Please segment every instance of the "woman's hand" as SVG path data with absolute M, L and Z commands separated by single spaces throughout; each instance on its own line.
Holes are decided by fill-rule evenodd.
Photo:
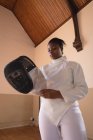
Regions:
M 54 99 L 59 98 L 64 99 L 60 92 L 60 91 L 52 89 L 44 89 L 39 91 L 39 96 L 50 99 Z

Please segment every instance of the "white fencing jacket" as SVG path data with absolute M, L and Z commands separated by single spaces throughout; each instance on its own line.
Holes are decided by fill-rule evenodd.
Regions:
M 73 104 L 77 104 L 77 100 L 81 99 L 87 94 L 88 90 L 87 84 L 86 84 L 83 72 L 81 67 L 80 64 L 79 64 L 75 62 L 69 61 L 66 60 L 66 57 L 63 57 L 53 60 L 52 61 L 50 64 L 43 66 L 42 66 L 41 70 L 46 80 L 47 85 L 47 89 L 52 89 L 59 90 L 64 98 L 64 100 L 58 98 L 56 99 L 47 99 L 42 97 L 41 100 L 41 110 L 43 110 L 52 122 L 57 125 L 60 120 L 69 107 Z

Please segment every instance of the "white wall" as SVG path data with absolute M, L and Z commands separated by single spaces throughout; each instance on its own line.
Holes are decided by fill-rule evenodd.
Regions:
M 33 60 L 34 58 L 34 45 L 33 43 L 24 30 L 18 21 L 15 17 L 12 12 L 1 6 L 0 7 L 0 128 L 17 126 L 22 125 L 28 124 L 30 120 L 30 118 L 33 114 L 33 98 L 31 95 L 27 95 L 27 96 L 22 94 L 18 94 L 18 92 L 11 87 L 6 80 L 4 76 L 4 68 L 6 64 L 13 60 L 21 55 L 25 55 L 29 57 Z
M 75 48 L 73 48 L 72 44 L 74 40 L 74 31 L 72 19 L 71 19 L 56 31 L 51 35 L 44 41 L 35 49 L 35 60 L 36 64 L 40 67 L 41 65 L 46 64 L 50 62 L 50 59 L 47 52 L 47 44 L 50 39 L 54 37 L 58 37 L 64 39 L 66 43 L 66 45 L 64 49 L 64 55 L 66 55 L 69 60 L 77 61 L 78 62 L 82 65 L 87 83 L 89 88 L 89 93 L 85 100 L 80 102 L 80 105 L 83 113 L 88 135 L 88 137 L 93 138 L 93 119 L 92 121 L 93 116 L 93 112 L 92 108 L 91 111 L 88 111 L 92 105 L 93 97 L 93 77 L 92 79 L 93 71 L 93 61 L 92 63 L 93 55 L 93 13 L 93 1 L 90 3 L 78 13 L 78 17 L 80 32 L 82 42 L 83 46 L 84 49 L 82 51 L 78 52 L 77 52 Z M 91 88 L 91 93 L 90 91 Z M 86 107 L 86 112 L 85 110 Z

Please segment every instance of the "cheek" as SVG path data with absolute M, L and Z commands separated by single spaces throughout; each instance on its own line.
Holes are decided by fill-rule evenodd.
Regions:
M 62 50 L 60 50 L 60 54 L 64 53 L 62 51 Z
M 60 51 L 59 49 L 56 53 L 56 54 L 61 55 L 62 53 L 61 49 Z

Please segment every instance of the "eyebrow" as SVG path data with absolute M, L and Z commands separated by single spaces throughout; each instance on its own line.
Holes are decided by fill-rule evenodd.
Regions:
M 58 49 L 57 47 L 52 47 L 54 48 L 48 48 L 48 51 Z

